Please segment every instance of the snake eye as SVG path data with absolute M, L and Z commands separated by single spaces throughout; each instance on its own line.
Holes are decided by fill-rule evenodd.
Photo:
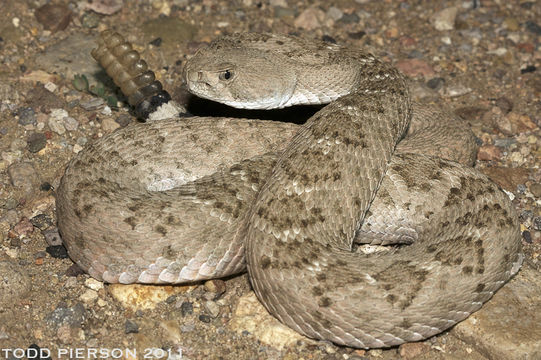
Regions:
M 225 81 L 232 79 L 233 75 L 233 72 L 230 70 L 226 70 L 222 72 L 221 72 L 219 76 L 220 80 L 227 80 Z

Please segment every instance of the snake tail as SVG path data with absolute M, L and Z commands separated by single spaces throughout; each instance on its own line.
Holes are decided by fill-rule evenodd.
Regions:
M 110 30 L 105 30 L 100 35 L 97 48 L 92 50 L 91 55 L 106 71 L 123 93 L 128 99 L 128 103 L 133 107 L 138 118 L 145 120 L 162 105 L 170 101 L 171 97 L 169 93 L 163 89 L 161 82 L 157 80 L 153 71 L 148 69 L 148 65 L 145 60 L 141 59 L 140 55 L 124 37 L 117 33 Z

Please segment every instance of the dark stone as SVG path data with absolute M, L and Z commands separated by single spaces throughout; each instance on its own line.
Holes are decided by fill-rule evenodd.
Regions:
M 360 20 L 359 16 L 355 13 L 351 13 L 349 14 L 345 13 L 339 20 L 339 21 L 347 24 L 358 23 Z
M 532 242 L 531 233 L 528 231 L 526 230 L 522 232 L 522 236 L 525 242 L 529 244 L 533 243 Z
M 52 185 L 48 182 L 43 182 L 40 186 L 40 190 L 43 191 L 49 191 L 53 189 Z
M 209 315 L 208 315 L 203 314 L 199 315 L 199 320 L 205 323 L 210 323 L 212 319 L 211 318 Z
M 126 114 L 121 114 L 121 115 L 115 118 L 115 122 L 117 122 L 121 127 L 125 127 L 126 126 L 132 121 L 132 117 L 130 115 Z
M 432 89 L 437 91 L 438 90 L 444 85 L 445 81 L 445 79 L 440 77 L 430 79 L 427 83 L 427 86 Z
M 323 35 L 322 38 L 323 41 L 326 42 L 334 44 L 336 44 L 336 40 L 332 37 L 328 35 Z
M 45 321 L 49 324 L 55 326 L 60 326 L 64 324 L 68 324 L 74 327 L 80 327 L 84 320 L 86 311 L 84 307 L 81 303 L 78 303 L 72 307 L 68 307 L 63 301 L 50 313 L 45 317 Z
M 39 23 L 41 23 L 46 30 L 50 30 L 52 33 L 63 30 L 69 25 L 71 18 L 72 14 L 69 8 L 65 5 L 57 4 L 53 4 L 49 3 L 42 6 L 35 10 L 34 14 Z
M 19 117 L 18 124 L 23 125 L 27 125 L 31 124 L 34 125 L 38 122 L 37 121 L 34 109 L 31 107 L 22 107 L 17 110 L 17 113 Z
M 530 73 L 536 71 L 537 67 L 533 65 L 529 65 L 524 68 L 520 70 L 521 74 Z
M 148 43 L 154 46 L 159 47 L 161 45 L 162 41 L 163 40 L 159 37 L 156 38 Z
M 45 230 L 46 229 L 53 224 L 53 222 L 51 218 L 45 214 L 38 214 L 30 219 L 30 221 L 34 227 L 36 227 L 41 230 Z
M 76 277 L 76 276 L 85 274 L 85 273 L 77 264 L 73 264 L 66 270 L 65 275 L 69 277 Z
M 125 333 L 128 334 L 133 333 L 137 333 L 139 332 L 139 328 L 138 324 L 133 321 L 129 320 L 126 320 L 125 325 Z
M 526 21 L 525 26 L 526 24 L 526 29 L 536 35 L 541 35 L 541 26 L 539 26 L 536 22 L 530 21 Z
M 46 247 L 46 251 L 51 257 L 61 259 L 67 258 L 69 257 L 66 249 L 63 245 L 58 245 L 54 246 L 50 246 Z
M 177 298 L 176 295 L 172 295 L 168 297 L 165 301 L 165 303 L 170 304 L 174 303 L 174 301 L 175 303 Z
M 182 316 L 185 316 L 189 314 L 193 314 L 193 305 L 192 303 L 188 301 L 184 301 L 181 305 L 181 312 Z
M 29 152 L 34 153 L 36 153 L 45 148 L 47 141 L 45 134 L 41 133 L 32 133 L 28 138 L 27 140 L 27 144 Z
M 364 31 L 360 31 L 356 32 L 349 32 L 348 35 L 351 39 L 356 39 L 356 40 L 360 39 L 366 35 L 366 32 Z

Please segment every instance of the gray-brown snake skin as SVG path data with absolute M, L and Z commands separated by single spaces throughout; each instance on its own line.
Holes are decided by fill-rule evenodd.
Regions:
M 238 107 L 278 108 L 299 103 L 330 103 L 301 126 L 257 120 L 210 118 L 168 119 L 130 125 L 90 144 L 71 161 L 57 191 L 58 225 L 71 258 L 93 277 L 110 283 L 182 283 L 242 272 L 247 267 L 254 290 L 269 312 L 293 329 L 308 336 L 358 348 L 385 347 L 423 339 L 447 329 L 481 307 L 519 268 L 522 261 L 518 220 L 510 200 L 496 185 L 471 167 L 431 155 L 436 155 L 471 164 L 475 156 L 471 132 L 458 120 L 434 108 L 411 103 L 405 81 L 395 68 L 362 51 L 282 35 L 240 34 L 218 38 L 188 61 L 185 68 L 186 83 L 192 93 Z M 116 68 L 107 70 L 116 80 L 134 56 L 121 58 L 124 50 L 114 48 L 124 40 L 105 33 L 98 49 Z M 353 250 L 359 243 L 400 244 L 389 251 L 366 254 Z

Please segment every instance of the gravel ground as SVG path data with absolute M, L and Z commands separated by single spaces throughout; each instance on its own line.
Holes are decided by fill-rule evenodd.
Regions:
M 277 0 L 222 0 L 85 1 L 3 1 L 0 17 L 0 176 L 0 358 L 17 359 L 41 350 L 44 358 L 67 358 L 274 359 L 541 359 L 541 282 L 539 274 L 541 246 L 541 70 L 541 3 L 535 1 L 501 0 L 454 1 L 340 0 L 333 1 Z M 246 275 L 185 287 L 122 286 L 104 285 L 83 274 L 67 257 L 56 228 L 54 192 L 67 162 L 91 141 L 135 121 L 121 97 L 89 55 L 99 32 L 108 27 L 120 32 L 141 51 L 167 89 L 195 115 L 247 114 L 189 98 L 181 84 L 180 75 L 184 61 L 202 44 L 221 34 L 243 31 L 267 31 L 298 34 L 357 47 L 366 47 L 410 76 L 412 93 L 419 101 L 436 103 L 451 109 L 470 123 L 480 143 L 477 166 L 508 192 L 519 213 L 526 257 L 522 271 L 476 314 L 452 329 L 427 341 L 384 350 L 356 350 L 308 340 L 280 326 L 255 300 Z M 86 91 L 84 81 L 75 75 L 84 74 L 91 87 Z M 292 109 L 287 116 L 307 117 Z M 259 111 L 247 116 L 262 116 Z

